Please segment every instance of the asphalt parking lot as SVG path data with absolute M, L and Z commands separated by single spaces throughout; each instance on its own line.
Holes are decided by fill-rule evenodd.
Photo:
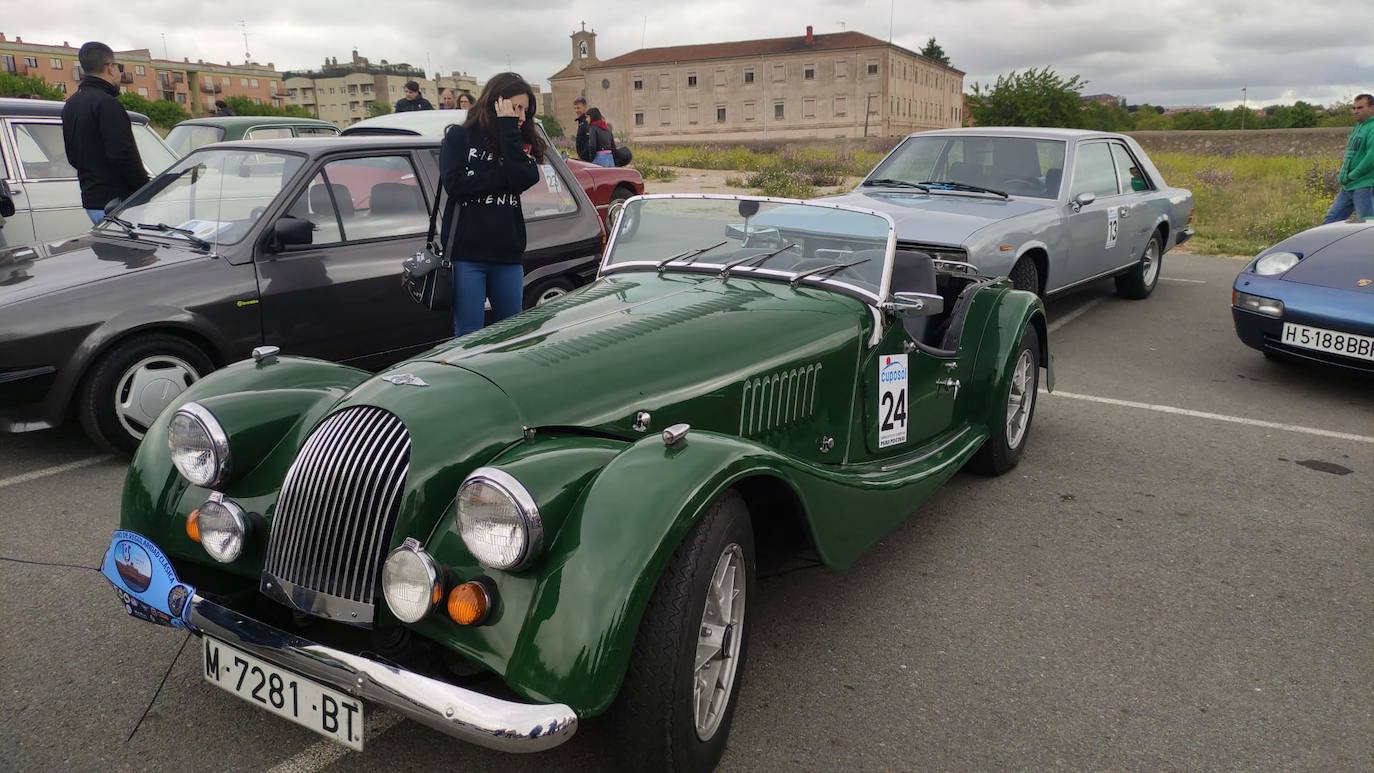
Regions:
M 1374 382 L 1335 372 L 1269 361 L 1234 338 L 1227 303 L 1238 260 L 1170 254 L 1155 296 L 1141 303 L 1116 299 L 1109 280 L 1050 303 L 1051 347 L 1056 359 L 1056 394 L 1041 397 L 1024 461 L 998 480 L 961 474 L 846 573 L 809 568 L 763 579 L 751 594 L 754 640 L 723 770 L 1224 769 L 1374 770 Z M 365 752 L 354 754 L 203 682 L 194 639 L 126 617 L 96 566 L 117 521 L 123 464 L 95 452 L 75 427 L 0 439 L 0 740 L 5 768 L 17 770 L 598 770 L 607 733 L 586 732 L 543 756 L 514 757 L 467 746 L 378 710 L 369 713 Z

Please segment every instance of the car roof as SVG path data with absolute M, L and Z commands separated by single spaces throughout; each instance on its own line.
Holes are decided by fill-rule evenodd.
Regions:
M 0 98 L 0 117 L 43 117 L 60 118 L 65 103 L 61 101 L 25 99 L 21 98 Z M 126 111 L 133 122 L 145 124 L 149 122 L 147 116 L 133 111 Z
M 378 130 L 383 133 L 392 134 L 402 134 L 411 132 L 423 136 L 438 138 L 442 136 L 449 125 L 463 122 L 467 114 L 467 110 L 428 110 L 396 113 L 365 119 L 349 126 L 343 130 L 343 135 L 364 134 L 369 130 Z
M 1093 137 L 1122 137 L 1116 133 L 1078 129 L 1043 127 L 1000 127 L 994 126 L 984 127 L 980 126 L 931 130 L 914 133 L 908 136 L 931 135 L 958 135 L 981 136 L 1021 137 L 1062 140 L 1069 140 Z
M 405 147 L 434 148 L 439 146 L 439 138 L 411 136 L 379 136 L 365 135 L 356 137 L 287 138 L 263 140 L 240 140 L 206 145 L 192 152 L 246 148 L 270 151 L 291 151 L 315 155 L 341 150 L 364 149 L 376 147 Z
M 186 125 L 205 125 L 223 127 L 236 126 L 289 125 L 316 126 L 336 128 L 334 124 L 327 121 L 312 118 L 283 116 L 207 116 L 196 118 L 188 119 L 178 123 L 177 126 Z

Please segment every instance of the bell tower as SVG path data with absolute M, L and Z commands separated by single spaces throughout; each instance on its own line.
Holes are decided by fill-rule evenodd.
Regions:
M 596 54 L 596 34 L 594 30 L 588 32 L 585 22 L 581 22 L 581 30 L 575 32 L 571 35 L 572 47 L 572 59 L 573 63 L 598 61 Z

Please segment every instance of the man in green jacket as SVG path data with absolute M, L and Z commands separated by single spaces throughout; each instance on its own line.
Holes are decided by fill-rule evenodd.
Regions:
M 1356 124 L 1349 138 L 1337 180 L 1341 187 L 1323 223 L 1327 224 L 1344 220 L 1354 214 L 1361 220 L 1374 218 L 1374 96 L 1366 93 L 1355 96 L 1352 108 Z

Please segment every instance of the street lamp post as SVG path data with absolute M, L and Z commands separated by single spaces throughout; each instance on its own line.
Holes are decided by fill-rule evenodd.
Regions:
M 1242 91 L 1243 97 L 1241 121 L 1241 130 L 1245 130 L 1245 123 L 1246 115 L 1248 112 L 1247 104 L 1248 94 L 1248 86 L 1243 86 Z

